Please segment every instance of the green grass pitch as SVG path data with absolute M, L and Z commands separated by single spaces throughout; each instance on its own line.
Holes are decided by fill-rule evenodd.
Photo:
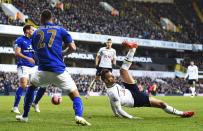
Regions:
M 93 125 L 89 127 L 80 126 L 76 125 L 74 119 L 74 113 L 72 107 L 72 103 L 68 97 L 63 96 L 63 101 L 59 106 L 52 105 L 50 101 L 50 97 L 44 96 L 41 101 L 40 104 L 41 113 L 37 113 L 32 109 L 31 109 L 28 123 L 23 123 L 15 121 L 15 114 L 10 112 L 13 102 L 15 96 L 0 96 L 0 131 L 57 131 L 69 131 L 73 130 L 84 131 L 82 130 L 91 131 L 99 130 L 102 131 L 106 131 L 110 130 L 115 131 L 162 131 L 203 131 L 203 97 L 197 97 L 193 98 L 189 97 L 158 97 L 178 109 L 183 110 L 194 110 L 196 114 L 191 118 L 182 118 L 175 116 L 170 115 L 166 113 L 159 109 L 151 108 L 124 108 L 127 112 L 135 116 L 145 118 L 142 120 L 133 120 L 117 118 L 113 117 L 107 97 L 91 97 L 87 100 L 83 98 L 84 108 L 84 117 Z M 20 110 L 22 113 L 23 98 L 20 104 Z

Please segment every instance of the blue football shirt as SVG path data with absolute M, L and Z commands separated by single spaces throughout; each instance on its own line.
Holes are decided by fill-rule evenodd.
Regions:
M 63 61 L 62 50 L 62 43 L 64 42 L 65 45 L 67 45 L 71 43 L 72 42 L 72 38 L 68 32 L 63 28 L 52 23 L 46 23 L 45 25 L 41 25 L 34 33 L 32 37 L 32 45 L 36 55 L 38 59 L 38 69 L 43 71 L 47 71 L 59 73 L 63 73 L 66 67 Z
M 32 41 L 31 39 L 25 36 L 20 36 L 22 37 L 18 37 L 15 42 L 15 47 L 17 47 L 21 48 L 21 53 L 26 56 L 32 58 L 34 57 L 34 51 L 32 47 L 31 41 Z M 25 59 L 21 58 L 18 57 L 17 60 L 17 67 L 24 66 L 25 66 L 31 67 L 36 66 Z

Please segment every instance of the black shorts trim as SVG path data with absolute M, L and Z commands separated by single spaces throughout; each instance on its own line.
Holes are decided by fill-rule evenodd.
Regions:
M 190 84 L 191 85 L 196 83 L 196 80 L 194 79 L 190 79 L 189 81 L 188 79 L 188 84 Z
M 134 99 L 134 107 L 141 107 L 145 106 L 146 107 L 150 107 L 151 105 L 149 100 L 149 96 L 145 93 L 144 92 L 140 92 L 138 86 L 137 88 L 137 84 L 132 84 L 124 83 L 123 81 L 123 85 L 126 86 L 124 87 L 130 91 Z
M 112 72 L 112 68 L 107 68 L 97 67 L 96 70 L 97 68 L 96 75 L 97 76 L 101 76 L 101 74 L 102 70 L 106 69 L 110 71 L 111 72 Z

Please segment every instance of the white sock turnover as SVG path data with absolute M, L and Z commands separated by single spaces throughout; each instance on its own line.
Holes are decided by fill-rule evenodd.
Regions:
M 136 49 L 137 48 L 133 48 L 129 50 L 126 56 L 124 61 L 123 62 L 122 66 L 121 67 L 122 69 L 129 70 L 130 67 L 132 63 L 133 59 Z
M 180 111 L 168 105 L 167 104 L 165 109 L 163 109 L 166 113 L 170 114 L 179 115 L 177 116 L 182 116 L 183 115 L 183 111 Z

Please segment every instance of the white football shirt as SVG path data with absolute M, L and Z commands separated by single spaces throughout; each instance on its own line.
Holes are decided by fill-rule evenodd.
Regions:
M 116 50 L 112 48 L 110 49 L 105 48 L 107 47 L 103 47 L 98 51 L 98 55 L 102 58 L 100 60 L 99 67 L 106 68 L 112 68 L 112 60 L 115 59 L 116 59 Z
M 196 79 L 198 79 L 198 67 L 196 65 L 190 66 L 192 65 L 188 66 L 187 73 L 185 77 L 186 79 L 188 77 L 189 80 Z
M 107 88 L 107 94 L 109 98 L 111 106 L 111 107 L 113 111 L 116 116 L 120 116 L 130 118 L 132 118 L 132 116 L 130 115 L 121 108 L 121 106 L 130 107 L 134 107 L 134 99 L 131 93 L 128 89 L 126 89 L 118 84 L 116 82 L 111 88 Z

